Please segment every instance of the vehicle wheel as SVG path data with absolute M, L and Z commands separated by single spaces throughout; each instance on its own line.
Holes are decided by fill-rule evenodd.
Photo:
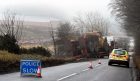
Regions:
M 126 65 L 127 68 L 129 68 L 129 61 Z
M 112 63 L 110 62 L 108 62 L 108 65 L 112 65 Z

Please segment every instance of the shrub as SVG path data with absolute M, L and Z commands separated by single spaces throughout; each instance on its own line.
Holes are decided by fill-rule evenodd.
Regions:
M 51 56 L 51 54 L 50 50 L 46 49 L 43 47 L 34 47 L 29 49 L 23 48 L 21 48 L 20 51 L 21 53 L 26 54 L 36 54 L 49 57 Z
M 0 48 L 1 50 L 5 50 L 11 53 L 19 54 L 20 49 L 18 43 L 17 45 L 17 41 L 15 37 L 7 34 L 8 35 L 0 36 Z
M 28 54 L 29 53 L 28 49 L 24 48 L 20 48 L 20 53 L 23 54 Z

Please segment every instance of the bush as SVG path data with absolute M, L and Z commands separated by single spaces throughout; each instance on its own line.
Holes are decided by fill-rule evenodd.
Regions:
M 7 34 L 8 35 L 0 36 L 0 48 L 1 50 L 5 50 L 11 53 L 19 54 L 20 49 L 18 43 L 17 45 L 17 41 L 15 37 L 16 36 L 12 36 Z
M 29 49 L 23 48 L 21 48 L 20 51 L 21 53 L 26 54 L 36 54 L 49 57 L 51 56 L 51 54 L 50 50 L 46 49 L 43 47 L 34 47 Z
M 30 48 L 29 51 L 30 54 L 40 54 L 41 55 L 50 57 L 51 55 L 50 51 L 45 49 L 46 48 L 40 47 L 32 47 L 34 48 Z
M 28 49 L 24 48 L 20 48 L 20 53 L 23 54 L 28 54 L 28 52 L 29 54 Z

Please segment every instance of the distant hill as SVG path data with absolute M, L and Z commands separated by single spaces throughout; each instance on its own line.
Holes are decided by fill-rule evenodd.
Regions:
M 25 26 L 23 30 L 23 35 L 22 40 L 40 40 L 49 39 L 50 37 L 49 33 L 51 25 L 52 24 L 52 25 L 54 28 L 55 29 L 58 27 L 60 22 L 58 21 L 53 21 L 52 20 L 51 24 L 49 22 L 24 22 L 24 26 Z
M 21 39 L 22 41 L 26 40 L 24 41 L 35 40 L 40 40 L 49 39 L 50 37 L 49 33 L 51 25 L 53 26 L 54 30 L 56 30 L 56 28 L 60 25 L 60 21 L 51 21 L 51 23 L 49 22 L 38 22 L 24 21 L 23 34 L 23 35 Z M 0 20 L 1 23 L 3 21 L 1 20 Z

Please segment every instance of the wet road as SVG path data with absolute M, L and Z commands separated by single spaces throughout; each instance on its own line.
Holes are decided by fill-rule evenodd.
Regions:
M 88 62 L 70 63 L 68 64 L 57 66 L 45 68 L 42 69 L 42 78 L 38 78 L 30 76 L 20 77 L 20 72 L 12 73 L 8 74 L 0 75 L 0 81 L 132 81 L 131 72 L 131 68 L 126 68 L 125 66 L 117 66 L 119 65 L 108 66 L 108 59 L 100 59 L 101 63 L 102 64 L 98 64 L 99 60 L 96 60 L 92 61 L 92 63 L 93 69 L 89 69 L 88 66 L 91 64 Z M 131 63 L 130 66 L 131 67 Z

